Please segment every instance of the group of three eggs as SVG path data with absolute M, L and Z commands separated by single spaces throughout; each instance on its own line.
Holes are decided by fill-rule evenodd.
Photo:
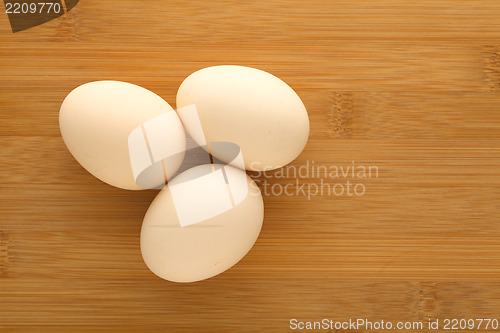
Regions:
M 228 269 L 245 256 L 257 239 L 262 226 L 264 211 L 262 194 L 244 170 L 265 171 L 282 167 L 296 158 L 305 147 L 309 134 L 309 119 L 304 105 L 299 97 L 285 82 L 266 72 L 253 68 L 227 65 L 204 68 L 192 74 L 183 81 L 177 93 L 175 110 L 163 99 L 151 91 L 133 84 L 119 81 L 96 81 L 79 86 L 68 94 L 61 106 L 59 120 L 62 137 L 71 154 L 89 173 L 106 183 L 127 190 L 161 189 L 147 211 L 141 230 L 141 251 L 145 262 L 152 272 L 164 279 L 177 282 L 199 281 L 216 275 Z M 205 163 L 178 173 L 186 154 L 186 133 L 207 155 L 221 161 L 216 165 L 211 158 Z

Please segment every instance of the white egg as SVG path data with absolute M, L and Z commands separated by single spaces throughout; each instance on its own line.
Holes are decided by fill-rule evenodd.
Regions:
M 136 85 L 118 81 L 96 81 L 79 86 L 68 94 L 61 106 L 59 120 L 62 137 L 70 152 L 81 165 L 94 176 L 109 184 L 120 188 L 134 190 L 157 187 L 165 184 L 165 179 L 174 174 L 182 163 L 186 144 L 185 132 L 177 115 L 170 105 L 155 93 Z
M 279 168 L 289 163 L 299 155 L 306 145 L 309 134 L 309 119 L 304 105 L 293 89 L 280 79 L 264 71 L 247 67 L 226 65 L 204 68 L 192 74 L 184 80 L 177 93 L 177 109 L 192 105 L 196 107 L 205 139 L 199 140 L 200 135 L 192 130 L 198 128 L 196 124 L 190 124 L 194 120 L 179 113 L 187 132 L 202 146 L 207 142 L 208 146 L 213 142 L 228 142 L 236 144 L 241 148 L 245 169 L 259 171 Z M 223 153 L 210 151 L 214 156 L 227 163 Z
M 242 170 L 226 165 L 207 164 L 194 167 L 185 171 L 173 179 L 154 199 L 145 216 L 141 232 L 141 248 L 143 259 L 152 272 L 164 279 L 176 282 L 191 282 L 210 278 L 230 268 L 243 258 L 257 240 L 262 226 L 264 210 L 262 195 L 254 181 Z

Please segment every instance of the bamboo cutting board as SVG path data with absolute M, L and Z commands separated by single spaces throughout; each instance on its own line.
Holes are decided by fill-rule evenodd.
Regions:
M 60 18 L 22 32 L 12 33 L 6 13 L 0 14 L 0 199 L 0 332 L 288 332 L 292 318 L 302 321 L 365 319 L 391 321 L 423 321 L 450 318 L 500 318 L 500 2 L 444 0 L 424 1 L 206 1 L 110 1 L 85 0 Z M 311 119 L 311 135 L 305 151 L 291 165 L 360 166 L 377 166 L 378 176 L 359 180 L 367 191 L 361 196 L 317 194 L 265 196 L 265 219 L 262 233 L 250 253 L 229 271 L 205 281 L 191 284 L 177 284 L 162 280 L 149 271 L 140 257 L 139 236 L 142 219 L 156 191 L 131 192 L 114 188 L 94 179 L 71 157 L 58 132 L 58 110 L 63 99 L 74 87 L 92 80 L 110 79 L 128 81 L 154 91 L 174 106 L 177 88 L 186 76 L 203 67 L 220 64 L 238 64 L 267 70 L 292 86 L 304 101 Z M 311 176 L 301 181 L 334 185 L 342 179 Z M 270 185 L 294 182 L 293 176 L 266 178 Z

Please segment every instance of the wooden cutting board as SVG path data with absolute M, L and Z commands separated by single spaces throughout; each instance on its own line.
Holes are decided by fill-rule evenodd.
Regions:
M 376 321 L 418 321 L 481 318 L 500 318 L 500 1 L 420 1 L 387 0 L 383 1 L 120 1 L 83 0 L 71 11 L 53 22 L 12 34 L 6 13 L 0 14 L 0 332 L 288 332 L 291 318 L 301 321 L 365 319 Z M 291 166 L 326 166 L 330 167 L 375 166 L 378 173 L 369 178 L 310 176 L 299 179 L 305 184 L 363 184 L 364 195 L 305 194 L 265 196 L 265 222 L 260 237 L 249 254 L 229 271 L 203 282 L 177 285 L 154 276 L 142 261 L 138 240 L 142 219 L 156 191 L 122 191 L 98 181 L 79 166 L 63 144 L 58 127 L 58 110 L 63 99 L 74 87 L 92 80 L 110 79 L 127 81 L 149 88 L 175 106 L 175 92 L 184 78 L 200 68 L 220 64 L 246 65 L 271 72 L 292 86 L 304 101 L 311 119 L 311 135 L 306 149 Z M 282 178 L 275 174 L 267 183 L 276 187 L 297 181 L 293 176 Z

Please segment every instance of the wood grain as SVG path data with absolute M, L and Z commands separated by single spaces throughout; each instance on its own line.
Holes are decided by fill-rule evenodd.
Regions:
M 495 0 L 375 1 L 179 1 L 158 2 L 82 0 L 70 13 L 41 26 L 12 34 L 6 14 L 0 15 L 0 218 L 0 332 L 195 332 L 289 332 L 289 319 L 312 321 L 327 318 L 341 321 L 358 318 L 391 321 L 424 321 L 448 318 L 500 318 L 500 2 Z M 369 178 L 310 176 L 299 179 L 304 184 L 362 183 L 367 191 L 361 196 L 300 193 L 294 175 L 254 175 L 262 189 L 290 184 L 293 195 L 265 196 L 265 224 L 256 245 L 240 263 L 218 277 L 192 284 L 175 284 L 157 278 L 146 267 L 140 255 L 139 234 L 143 216 L 156 192 L 131 192 L 113 188 L 95 179 L 81 168 L 64 146 L 58 130 L 58 109 L 66 94 L 80 84 L 93 80 L 110 79 L 129 81 L 153 90 L 174 106 L 177 87 L 187 75 L 203 67 L 218 64 L 237 64 L 260 68 L 277 75 L 293 87 L 305 103 L 311 119 L 311 136 L 304 153 L 290 166 L 377 166 L 378 176 Z

